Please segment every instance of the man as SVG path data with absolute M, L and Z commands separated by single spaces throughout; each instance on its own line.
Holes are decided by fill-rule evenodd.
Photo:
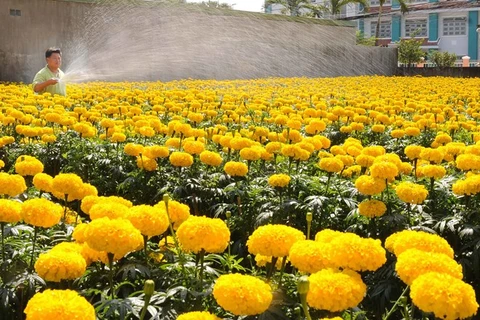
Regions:
M 61 50 L 58 48 L 49 48 L 45 54 L 47 65 L 36 74 L 32 84 L 34 92 L 39 93 L 43 93 L 48 92 L 52 94 L 52 95 L 56 94 L 66 96 L 66 86 L 64 82 L 59 80 L 65 75 L 60 69 L 62 56 L 61 55 Z

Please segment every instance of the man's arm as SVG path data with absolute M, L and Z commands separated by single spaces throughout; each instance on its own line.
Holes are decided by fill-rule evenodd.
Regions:
M 53 85 L 55 85 L 59 80 L 55 78 L 54 78 L 41 82 L 36 82 L 34 79 L 34 83 L 33 88 L 34 92 L 39 92 L 43 90 L 48 86 Z

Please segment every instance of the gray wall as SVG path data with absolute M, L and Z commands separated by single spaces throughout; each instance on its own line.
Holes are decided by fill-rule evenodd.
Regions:
M 229 79 L 302 76 L 313 77 L 372 74 L 392 75 L 396 70 L 397 58 L 395 49 L 355 46 L 355 28 L 347 23 L 304 19 L 294 19 L 270 15 L 214 10 L 203 10 L 191 5 L 184 7 L 159 5 L 148 2 L 135 3 L 130 0 L 103 0 L 101 6 L 72 1 L 50 0 L 0 0 L 0 80 L 31 82 L 35 73 L 45 65 L 44 52 L 49 46 L 60 46 L 63 51 L 63 69 L 71 81 L 107 80 L 111 81 L 132 80 L 171 80 L 188 78 L 211 79 Z M 10 9 L 21 9 L 22 16 L 10 16 Z

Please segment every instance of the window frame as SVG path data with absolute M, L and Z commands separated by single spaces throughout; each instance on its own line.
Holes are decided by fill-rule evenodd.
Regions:
M 425 34 L 419 33 L 421 34 L 416 35 L 415 38 L 427 38 L 429 33 L 429 29 L 428 18 L 426 17 L 420 17 L 416 18 L 413 18 L 405 19 L 404 24 L 404 37 L 408 38 L 412 37 L 412 34 L 410 34 L 410 32 L 413 33 L 414 32 L 420 28 L 416 27 L 414 30 L 410 30 L 408 35 L 407 32 L 407 23 L 410 22 L 410 23 L 414 20 L 417 25 L 420 20 L 425 26 Z
M 468 28 L 468 18 L 465 16 L 451 16 L 447 17 L 443 17 L 442 20 L 442 36 L 447 37 L 452 37 L 467 36 Z M 453 19 L 453 21 L 451 22 L 455 23 L 455 20 L 458 19 L 462 19 L 464 22 L 463 31 L 465 32 L 462 34 L 445 34 L 446 29 L 445 26 L 445 20 L 447 19 Z M 455 27 L 455 26 L 456 25 L 452 26 Z
M 383 19 L 380 24 L 380 28 L 379 39 L 391 39 L 392 35 L 392 22 L 391 20 L 387 20 L 383 21 Z M 382 36 L 382 25 L 388 25 L 389 27 L 389 36 L 386 37 Z M 370 21 L 370 36 L 375 36 L 375 30 L 374 26 L 372 29 L 372 25 L 375 25 L 376 27 L 377 21 L 373 20 L 374 21 Z

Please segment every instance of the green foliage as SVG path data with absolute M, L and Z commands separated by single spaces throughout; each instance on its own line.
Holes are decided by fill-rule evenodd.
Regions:
M 356 33 L 356 44 L 358 45 L 371 46 L 375 46 L 376 38 L 374 37 L 365 37 L 365 34 L 363 33 L 359 30 L 357 30 Z
M 429 60 L 433 63 L 438 67 L 440 68 L 453 67 L 457 58 L 455 53 L 443 52 L 436 51 L 432 51 L 429 55 Z
M 423 50 L 420 48 L 424 40 L 418 40 L 413 37 L 409 39 L 402 39 L 399 44 L 398 49 L 398 58 L 399 62 L 408 65 L 406 66 L 411 66 L 415 63 L 417 63 L 421 61 L 425 54 Z

